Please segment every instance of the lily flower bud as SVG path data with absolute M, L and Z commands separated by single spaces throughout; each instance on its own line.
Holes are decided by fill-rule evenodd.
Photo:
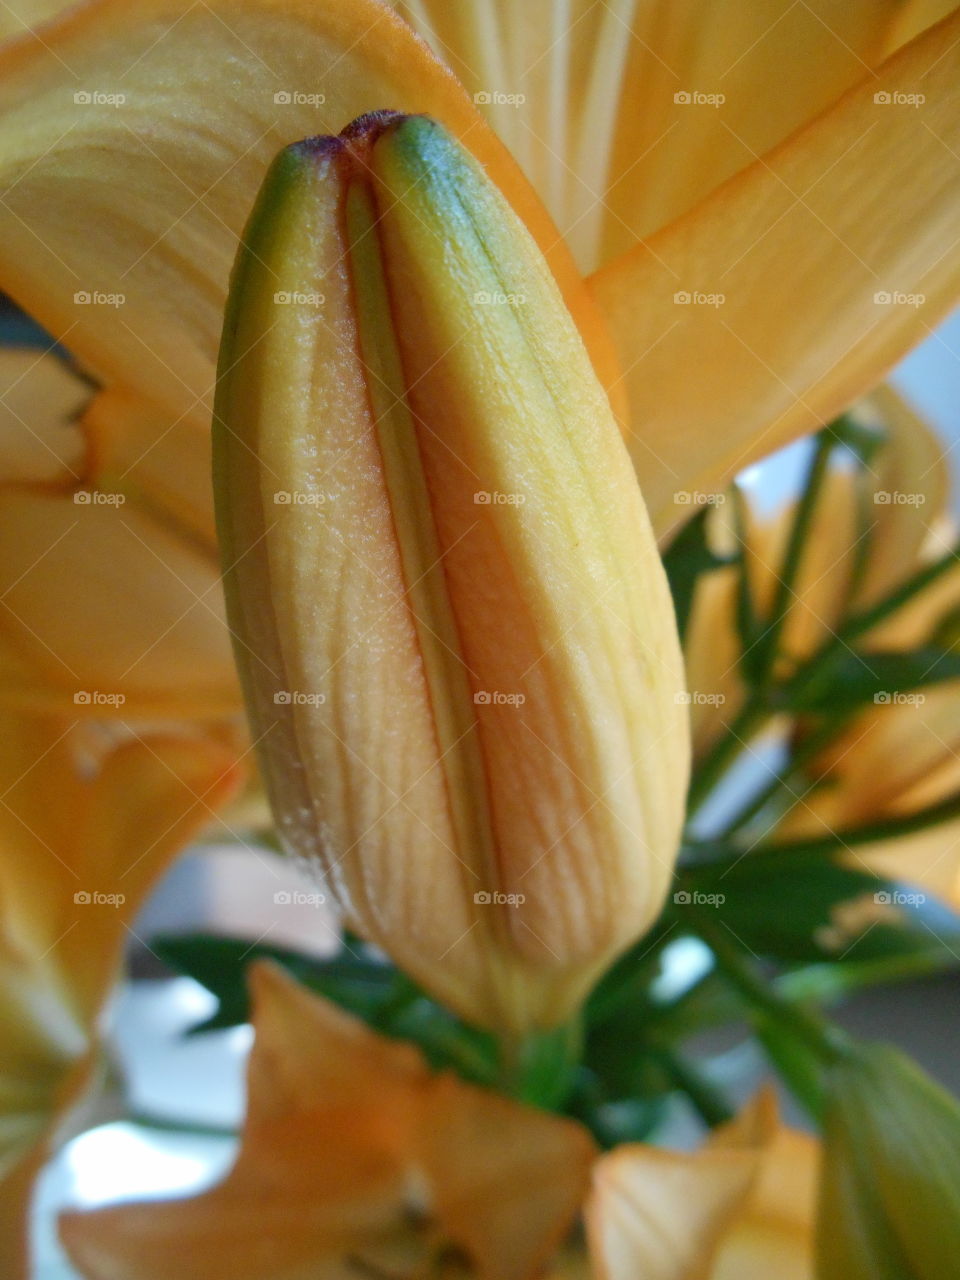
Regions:
M 826 1280 L 891 1280 L 902 1276 L 920 1280 L 937 1280 L 955 1273 L 960 1241 L 958 1202 L 960 1183 L 960 1106 L 902 1053 L 882 1044 L 856 1050 L 834 1068 L 825 1118 L 823 1167 L 818 1228 L 818 1276 Z
M 471 1021 L 517 1034 L 566 1019 L 603 968 L 655 920 L 672 873 L 687 783 L 688 746 L 681 660 L 669 592 L 628 454 L 578 332 L 535 243 L 476 161 L 433 120 L 382 113 L 357 120 L 341 137 L 310 139 L 283 150 L 265 181 L 236 260 L 221 352 L 215 431 L 217 504 L 229 614 L 250 716 L 280 833 L 288 849 L 317 863 L 351 927 L 380 946 L 433 994 Z

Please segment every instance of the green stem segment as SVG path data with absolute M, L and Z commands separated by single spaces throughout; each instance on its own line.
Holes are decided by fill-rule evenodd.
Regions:
M 827 428 L 817 435 L 816 444 L 807 479 L 797 506 L 779 575 L 773 604 L 762 642 L 762 653 L 758 661 L 757 684 L 767 689 L 773 680 L 783 632 L 796 591 L 795 587 L 830 457 L 836 443 L 834 434 Z
M 781 996 L 772 985 L 763 979 L 723 924 L 712 920 L 706 912 L 697 910 L 694 927 L 713 952 L 720 973 L 744 1000 L 767 1052 L 799 1101 L 816 1117 L 821 1111 L 824 1072 L 848 1051 L 850 1042 L 845 1034 L 821 1015 Z
M 653 1054 L 678 1089 L 684 1093 L 707 1126 L 711 1128 L 727 1123 L 733 1119 L 735 1112 L 722 1092 L 684 1055 L 666 1045 L 657 1045 L 653 1050 Z

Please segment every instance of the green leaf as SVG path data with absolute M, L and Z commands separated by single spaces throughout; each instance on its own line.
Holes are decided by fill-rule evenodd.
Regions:
M 679 894 L 686 893 L 689 904 L 711 910 L 718 920 L 751 952 L 787 962 L 805 962 L 824 959 L 832 954 L 823 937 L 824 931 L 832 924 L 831 912 L 839 903 L 891 889 L 890 884 L 871 874 L 839 865 L 828 857 L 816 860 L 789 857 L 755 860 L 748 854 L 727 869 L 704 868 L 685 874 L 682 889 L 675 897 L 676 909 L 682 921 L 685 904 Z
M 663 561 L 671 589 L 680 637 L 683 641 L 690 615 L 696 583 L 701 574 L 721 567 L 730 562 L 712 551 L 707 542 L 707 523 L 711 508 L 706 507 L 682 527 L 663 556 Z
M 362 1017 L 369 1018 L 382 1006 L 392 991 L 396 972 L 391 966 L 358 953 L 352 955 L 344 951 L 329 959 L 306 956 L 294 950 L 233 938 L 210 935 L 164 935 L 151 940 L 151 947 L 160 958 L 177 972 L 190 977 L 208 989 L 220 1001 L 220 1008 L 214 1017 L 191 1029 L 193 1033 L 237 1025 L 249 1021 L 249 1004 L 246 986 L 246 969 L 253 961 L 264 959 L 280 964 L 301 983 Z
M 356 938 L 346 936 L 341 951 L 330 959 L 305 955 L 295 950 L 213 935 L 164 935 L 151 941 L 153 951 L 177 972 L 196 980 L 218 998 L 219 1008 L 213 1016 L 190 1029 L 189 1035 L 232 1027 L 249 1021 L 250 1014 L 245 971 L 253 961 L 267 959 L 279 964 L 308 989 L 346 1009 L 383 1034 L 415 1043 L 435 1069 L 451 1069 L 467 1079 L 488 1084 L 496 1076 L 497 1054 L 493 1037 L 467 1026 L 429 998 L 410 979 Z
M 833 715 L 855 709 L 865 704 L 890 705 L 910 696 L 910 692 L 939 682 L 960 678 L 960 653 L 930 646 L 903 652 L 887 651 L 858 652 L 848 649 L 837 650 L 825 661 L 785 688 L 781 696 L 784 707 L 795 712 L 821 712 Z

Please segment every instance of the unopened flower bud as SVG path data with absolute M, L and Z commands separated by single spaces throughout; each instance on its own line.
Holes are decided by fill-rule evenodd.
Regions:
M 309 139 L 282 152 L 267 178 L 238 254 L 221 353 L 215 443 L 219 522 L 230 620 L 253 727 L 280 831 L 289 849 L 319 864 L 350 925 L 383 948 L 430 991 L 471 1021 L 515 1032 L 564 1020 L 606 964 L 655 920 L 671 875 L 686 789 L 688 748 L 681 663 L 669 592 L 628 456 L 581 339 L 538 248 L 475 160 L 431 119 L 383 114 L 361 119 L 339 138 Z

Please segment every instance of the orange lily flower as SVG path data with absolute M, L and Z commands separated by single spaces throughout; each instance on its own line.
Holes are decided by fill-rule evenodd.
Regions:
M 255 1042 L 249 1069 L 249 1113 L 235 1167 L 219 1187 L 189 1200 L 139 1203 L 64 1216 L 61 1231 L 72 1259 L 91 1280 L 177 1276 L 238 1280 L 343 1280 L 359 1272 L 415 1280 L 431 1276 L 523 1280 L 541 1276 L 628 1280 L 766 1280 L 774 1273 L 789 1280 L 809 1280 L 818 1146 L 812 1138 L 778 1127 L 770 1099 L 763 1099 L 693 1156 L 638 1146 L 620 1148 L 598 1160 L 590 1137 L 575 1122 L 541 1113 L 452 1078 L 431 1073 L 411 1046 L 387 1042 L 268 965 L 253 969 Z M 568 1240 L 580 1207 L 586 1212 L 588 1248 Z

